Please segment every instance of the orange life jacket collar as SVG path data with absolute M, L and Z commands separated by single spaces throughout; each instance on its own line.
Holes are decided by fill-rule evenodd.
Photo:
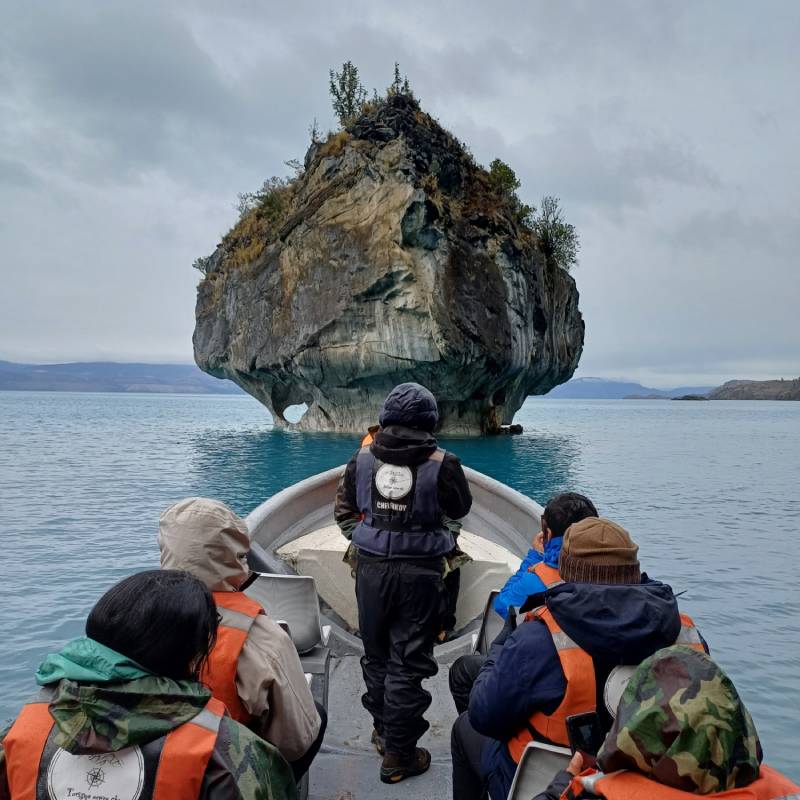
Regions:
M 545 589 L 549 589 L 563 582 L 558 569 L 547 564 L 543 560 L 534 566 L 533 571 L 539 578 L 545 586 Z
M 585 789 L 608 800 L 676 800 L 697 800 L 699 795 L 666 786 L 638 773 L 627 771 L 616 772 L 606 775 L 596 770 L 587 770 L 575 777 L 562 795 L 560 800 L 576 800 Z M 766 765 L 761 765 L 759 778 L 748 786 L 705 795 L 710 800 L 788 800 L 796 796 L 800 789 L 797 785 L 775 770 Z
M 239 698 L 236 680 L 239 658 L 250 630 L 257 617 L 265 612 L 261 605 L 241 592 L 214 592 L 213 596 L 222 620 L 219 626 L 215 645 L 201 674 L 201 680 L 211 690 L 214 697 L 223 702 L 231 717 L 237 721 L 246 724 L 251 721 L 252 716 Z
M 529 719 L 527 725 L 508 742 L 509 753 L 514 761 L 518 764 L 526 745 L 535 739 L 563 746 L 569 746 L 566 719 L 572 715 L 596 711 L 596 677 L 592 658 L 562 631 L 551 612 L 545 605 L 525 615 L 525 623 L 537 620 L 545 623 L 552 637 L 567 684 L 564 696 L 560 704 L 552 714 L 545 714 L 539 711 L 534 712 Z M 685 614 L 680 614 L 681 628 L 675 643 L 686 645 L 705 653 L 701 637 L 691 618 Z

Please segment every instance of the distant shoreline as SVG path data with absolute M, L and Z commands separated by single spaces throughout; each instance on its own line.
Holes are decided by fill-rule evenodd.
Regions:
M 25 364 L 0 360 L 0 391 L 68 392 L 77 393 L 204 395 L 226 396 L 245 396 L 245 392 L 231 380 L 214 378 L 193 364 L 156 364 L 113 362 L 75 362 L 59 364 Z M 707 386 L 682 386 L 671 389 L 654 389 L 637 383 L 596 378 L 577 378 L 554 388 L 548 395 L 532 395 L 528 397 L 555 400 L 775 400 L 785 401 L 800 400 L 800 379 L 762 381 L 734 380 L 717 387 Z
M 720 386 L 683 386 L 670 389 L 655 389 L 632 382 L 608 380 L 602 378 L 589 377 L 574 379 L 553 389 L 545 397 L 549 399 L 610 399 L 643 400 L 776 400 L 785 401 L 800 400 L 800 378 L 787 380 L 782 379 L 765 381 L 739 380 L 729 381 Z
M 180 365 L 104 362 L 80 362 L 38 365 L 0 361 L 0 391 L 32 391 L 55 392 L 148 394 L 244 395 L 243 390 L 231 381 L 218 379 L 204 372 L 192 364 Z

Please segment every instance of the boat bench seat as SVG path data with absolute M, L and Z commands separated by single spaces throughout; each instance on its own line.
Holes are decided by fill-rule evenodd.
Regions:
M 300 657 L 300 661 L 312 692 L 314 699 L 327 710 L 328 706 L 328 697 L 330 662 L 330 648 L 323 646 L 319 646 L 312 651 Z
M 311 676 L 309 683 L 315 699 L 327 710 L 330 652 L 327 646 L 331 626 L 322 626 L 319 601 L 314 578 L 307 576 L 281 575 L 268 573 L 259 573 L 257 578 L 244 590 L 247 595 L 260 603 L 272 619 L 286 626 L 299 655 L 305 673 Z
M 531 742 L 526 746 L 519 763 L 508 796 L 507 800 L 528 800 L 545 791 L 556 774 L 568 766 L 571 756 L 571 751 L 567 748 L 547 744 L 539 742 Z
M 319 601 L 315 582 L 312 577 L 264 573 L 259 573 L 258 578 L 245 589 L 245 594 L 259 602 L 271 618 L 287 629 L 297 651 L 313 697 L 327 712 L 330 675 L 330 650 L 327 646 L 331 626 L 322 626 Z M 307 772 L 298 786 L 298 797 L 303 800 L 309 796 L 309 777 Z

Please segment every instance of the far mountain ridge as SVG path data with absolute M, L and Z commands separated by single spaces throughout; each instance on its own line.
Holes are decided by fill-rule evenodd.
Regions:
M 232 382 L 218 380 L 208 375 L 193 364 L 159 364 L 104 362 L 76 362 L 56 364 L 28 364 L 0 361 L 0 390 L 98 392 L 216 394 L 242 394 L 241 390 Z
M 164 364 L 113 362 L 79 362 L 40 364 L 26 364 L 0 360 L 0 391 L 49 391 L 155 393 L 242 394 L 242 390 L 232 382 L 211 377 L 192 364 Z M 718 387 L 677 387 L 673 389 L 653 389 L 634 382 L 593 377 L 581 377 L 558 386 L 545 396 L 550 399 L 670 399 L 691 396 L 705 396 L 713 400 L 800 400 L 800 379 L 762 381 L 732 380 Z
M 713 390 L 714 386 L 683 386 L 667 389 L 659 389 L 644 386 L 638 383 L 620 380 L 611 380 L 599 377 L 582 377 L 570 380 L 566 383 L 556 387 L 544 396 L 550 399 L 668 399 L 676 396 L 695 395 L 704 395 Z

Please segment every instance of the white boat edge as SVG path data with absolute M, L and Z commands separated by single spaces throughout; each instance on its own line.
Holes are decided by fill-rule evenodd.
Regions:
M 288 564 L 276 555 L 276 551 L 288 543 L 326 527 L 335 524 L 333 513 L 336 490 L 345 467 L 341 465 L 302 480 L 284 489 L 257 506 L 245 519 L 251 534 L 251 565 L 256 570 L 281 574 L 294 574 Z M 464 470 L 473 496 L 472 510 L 462 521 L 466 531 L 499 545 L 521 559 L 527 553 L 532 537 L 539 529 L 542 506 L 507 485 L 466 466 Z M 361 648 L 358 638 L 349 633 L 334 620 L 327 620 L 333 625 L 335 649 L 340 652 L 359 652 Z M 466 634 L 437 648 L 437 659 L 444 663 L 469 646 L 470 634 Z

